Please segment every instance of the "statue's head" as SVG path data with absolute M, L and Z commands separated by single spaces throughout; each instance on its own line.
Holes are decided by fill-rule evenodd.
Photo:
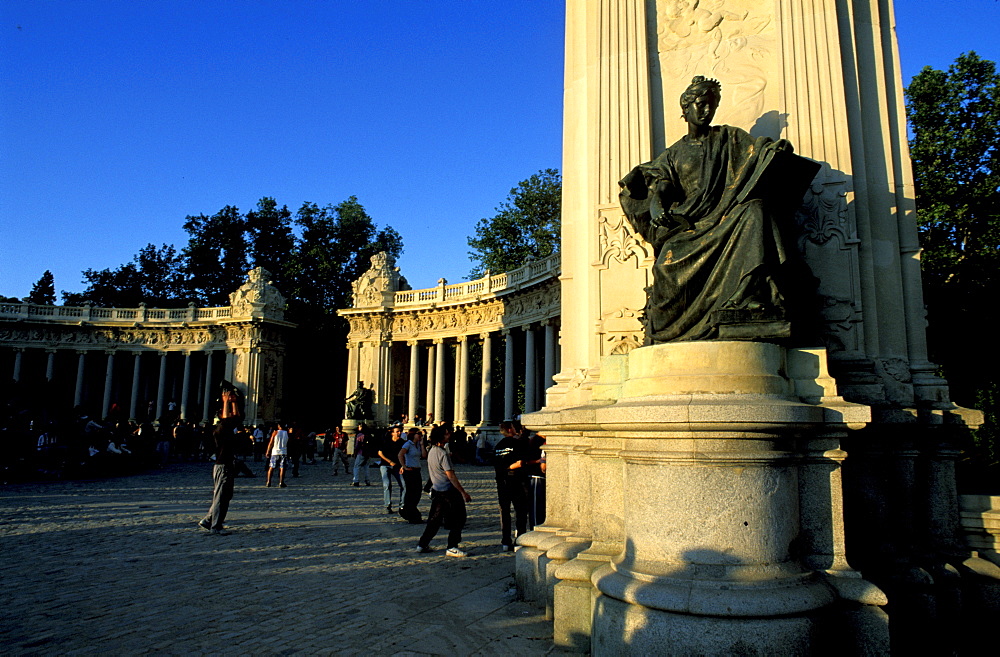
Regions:
M 680 103 L 683 118 L 690 123 L 703 121 L 710 122 L 721 100 L 721 85 L 717 80 L 700 76 L 695 76 L 690 84 L 680 97 Z M 692 108 L 696 105 L 700 105 L 702 111 L 697 112 Z

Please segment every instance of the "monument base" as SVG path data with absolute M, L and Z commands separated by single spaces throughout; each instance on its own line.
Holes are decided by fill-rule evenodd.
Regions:
M 845 568 L 839 507 L 839 437 L 869 421 L 869 408 L 840 399 L 826 368 L 825 349 L 793 349 L 762 342 L 716 341 L 658 345 L 636 349 L 603 369 L 592 403 L 570 408 L 548 408 L 525 417 L 525 424 L 549 437 L 553 451 L 587 455 L 591 475 L 553 485 L 573 491 L 575 481 L 591 484 L 591 495 L 571 503 L 555 497 L 553 528 L 573 524 L 574 530 L 551 531 L 544 537 L 524 536 L 518 562 L 518 581 L 528 595 L 550 602 L 556 646 L 596 654 L 804 654 L 813 650 L 818 618 L 827 617 L 838 596 L 821 571 Z M 563 508 L 571 509 L 573 523 L 567 522 Z

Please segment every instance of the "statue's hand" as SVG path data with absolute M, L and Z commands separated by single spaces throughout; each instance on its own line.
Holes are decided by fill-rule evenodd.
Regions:
M 780 139 L 775 142 L 774 148 L 776 152 L 785 152 L 792 153 L 794 150 L 792 144 L 788 140 L 784 139 Z

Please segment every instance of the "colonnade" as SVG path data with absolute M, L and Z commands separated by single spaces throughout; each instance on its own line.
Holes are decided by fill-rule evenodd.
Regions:
M 116 404 L 123 414 L 127 405 L 128 420 L 159 419 L 167 415 L 193 421 L 212 421 L 214 391 L 223 378 L 232 380 L 236 349 L 219 349 L 170 351 L 115 349 L 102 350 L 88 349 L 15 347 L 12 351 L 11 380 L 16 384 L 32 384 L 43 383 L 56 404 L 68 402 L 71 389 L 73 407 L 87 405 L 102 417 L 108 417 Z M 224 353 L 225 363 L 220 367 L 214 362 L 221 359 Z M 44 378 L 40 375 L 44 361 Z M 38 354 L 45 354 L 43 359 L 36 358 Z M 65 392 L 65 400 L 57 390 Z M 97 397 L 91 391 L 101 391 Z
M 347 390 L 353 390 L 359 380 L 375 387 L 376 419 L 381 422 L 397 419 L 404 413 L 410 421 L 418 417 L 450 421 L 457 425 L 494 426 L 501 420 L 537 410 L 544 406 L 544 390 L 553 384 L 552 377 L 558 370 L 557 318 L 518 327 L 484 330 L 452 336 L 349 343 Z M 399 375 L 405 379 L 402 383 L 382 379 Z M 363 351 L 371 355 L 371 361 L 361 355 Z

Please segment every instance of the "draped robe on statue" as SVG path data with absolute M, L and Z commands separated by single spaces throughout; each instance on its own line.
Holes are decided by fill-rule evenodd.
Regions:
M 786 316 L 781 267 L 789 257 L 778 222 L 794 201 L 797 205 L 819 165 L 792 154 L 767 137 L 755 138 L 737 127 L 712 125 L 707 135 L 699 140 L 683 137 L 654 160 L 636 167 L 621 181 L 621 206 L 638 233 L 654 246 L 653 282 L 646 309 L 647 341 L 654 343 L 717 339 L 719 310 L 739 310 L 782 318 Z M 657 222 L 656 203 L 661 203 L 666 215 Z

